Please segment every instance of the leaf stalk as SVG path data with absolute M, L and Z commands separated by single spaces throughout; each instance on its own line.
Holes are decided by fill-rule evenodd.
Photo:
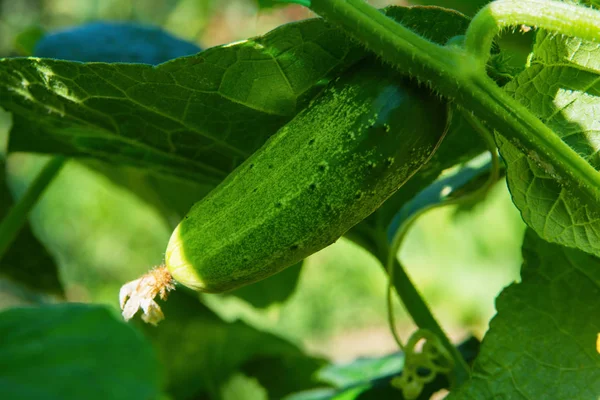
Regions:
M 45 190 L 62 168 L 65 162 L 65 157 L 57 156 L 48 161 L 31 184 L 25 193 L 13 207 L 9 211 L 0 223 L 0 259 L 2 259 L 8 249 L 26 222 L 29 214 L 31 210 Z

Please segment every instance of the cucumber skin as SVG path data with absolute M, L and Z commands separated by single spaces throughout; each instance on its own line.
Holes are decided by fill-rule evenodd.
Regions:
M 445 103 L 425 89 L 416 87 L 398 74 L 373 60 L 363 62 L 334 82 L 304 110 L 268 140 L 265 145 L 243 163 L 206 197 L 195 204 L 173 232 L 166 251 L 166 265 L 176 281 L 197 291 L 216 293 L 232 290 L 270 276 L 333 243 L 347 231 L 374 211 L 423 165 L 435 151 L 445 132 L 447 112 Z

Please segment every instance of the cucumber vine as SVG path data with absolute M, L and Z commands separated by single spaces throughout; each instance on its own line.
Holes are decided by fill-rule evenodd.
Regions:
M 500 10 L 485 8 L 471 22 L 478 30 L 467 32 L 464 50 L 455 46 L 445 47 L 432 43 L 385 16 L 379 11 L 361 0 L 312 0 L 311 9 L 344 29 L 347 33 L 393 66 L 433 88 L 443 96 L 471 110 L 475 116 L 525 151 L 534 150 L 547 162 L 552 165 L 559 176 L 567 177 L 594 201 L 600 200 L 600 174 L 525 107 L 509 96 L 487 76 L 480 52 L 475 54 L 468 50 L 474 45 L 466 45 L 475 42 L 472 35 L 482 35 L 481 29 L 492 30 L 486 37 L 494 35 L 508 23 L 512 25 L 535 25 L 540 28 L 557 29 L 558 33 L 568 34 L 580 33 L 575 27 L 581 22 L 585 28 L 583 33 L 586 38 L 600 38 L 600 26 L 592 20 L 600 21 L 600 12 L 593 10 L 580 11 L 578 6 L 551 1 L 543 3 L 543 9 L 539 8 L 542 2 L 512 1 L 499 1 L 504 6 Z M 562 23 L 556 23 L 556 13 L 548 14 L 548 10 L 558 8 L 557 12 L 574 14 L 574 18 Z M 514 9 L 516 14 L 492 26 L 493 19 L 488 15 L 507 14 Z M 485 40 L 485 46 L 491 45 L 491 41 Z
M 536 0 L 499 0 L 485 6 L 472 20 L 464 38 L 464 46 L 457 45 L 461 40 L 452 41 L 446 46 L 440 46 L 421 37 L 400 24 L 388 18 L 379 11 L 361 0 L 311 0 L 310 8 L 329 21 L 343 28 L 347 33 L 394 67 L 426 84 L 446 98 L 472 111 L 472 115 L 465 114 L 473 125 L 481 132 L 494 158 L 493 172 L 485 186 L 472 195 L 478 199 L 497 178 L 498 162 L 492 136 L 487 127 L 491 127 L 525 152 L 532 152 L 553 168 L 559 176 L 567 177 L 594 202 L 600 200 L 600 175 L 597 171 L 526 108 L 510 97 L 488 77 L 485 69 L 494 38 L 506 27 L 526 25 L 588 40 L 600 40 L 600 11 L 556 1 Z M 420 213 L 416 213 L 404 223 L 395 236 L 389 252 L 387 263 L 390 284 L 388 292 L 388 310 L 391 329 L 394 337 L 400 347 L 404 348 L 394 326 L 391 296 L 391 287 L 394 277 L 394 262 L 399 247 L 408 229 Z M 464 360 L 454 351 L 455 375 L 459 385 L 464 379 Z M 402 387 L 414 395 L 414 382 L 399 381 Z M 470 195 L 465 198 L 450 200 L 446 204 L 472 200 Z M 422 310 L 429 311 L 427 307 L 418 306 Z M 434 329 L 440 332 L 436 322 Z M 407 365 L 411 362 L 407 355 Z

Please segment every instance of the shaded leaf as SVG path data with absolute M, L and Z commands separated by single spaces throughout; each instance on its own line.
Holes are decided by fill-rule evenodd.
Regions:
M 596 169 L 600 168 L 600 142 L 597 135 L 600 130 L 600 45 L 573 38 L 539 32 L 534 50 L 531 65 L 504 87 L 508 92 L 549 126 L 558 136 Z M 567 177 L 560 177 L 545 156 L 532 151 L 523 154 L 516 145 L 498 136 L 501 152 L 507 164 L 508 183 L 514 202 L 520 210 L 524 220 L 545 240 L 580 249 L 600 256 L 600 215 L 596 199 L 591 199 L 578 188 L 571 185 Z
M 289 380 L 295 384 L 289 389 L 279 387 L 273 389 L 278 393 L 286 394 L 299 387 L 310 387 L 312 373 L 322 365 L 322 361 L 306 356 L 295 346 L 271 334 L 261 332 L 241 322 L 228 323 L 223 321 L 202 304 L 198 299 L 182 290 L 179 290 L 170 295 L 169 300 L 161 305 L 166 317 L 157 327 L 143 326 L 144 331 L 153 342 L 159 353 L 161 362 L 168 374 L 168 393 L 178 399 L 191 399 L 203 393 L 218 397 L 222 386 L 232 375 L 253 362 L 270 358 L 279 361 L 270 365 L 262 364 L 263 371 L 253 376 L 254 368 L 244 369 L 245 374 L 255 377 L 271 396 L 271 386 L 278 383 L 269 381 L 270 374 L 279 374 L 287 375 Z
M 301 270 L 302 262 L 299 262 L 268 278 L 246 286 L 227 294 L 232 295 L 242 299 L 254 306 L 258 308 L 264 308 L 275 303 L 281 303 L 288 299 L 294 292 L 298 283 Z
M 82 163 L 93 170 L 101 173 L 107 177 L 114 183 L 129 190 L 142 200 L 156 209 L 164 219 L 167 224 L 172 230 L 190 209 L 192 205 L 211 191 L 214 186 L 207 184 L 198 184 L 188 180 L 173 179 L 169 177 L 155 174 L 150 171 L 139 168 L 122 165 L 112 165 L 96 160 L 86 160 Z
M 40 307 L 11 309 L 0 313 L 0 398 L 8 399 L 43 399 L 47 400 L 90 399 L 155 399 L 159 397 L 160 381 L 157 361 L 150 347 L 142 337 L 130 327 L 118 320 L 105 307 L 79 304 L 62 304 Z
M 303 390 L 315 384 L 314 374 L 317 369 L 323 365 L 322 361 L 306 355 L 301 352 L 289 352 L 282 355 L 264 355 L 260 354 L 254 357 L 249 361 L 242 365 L 241 370 L 247 375 L 256 378 L 261 385 L 268 389 L 269 399 L 280 399 L 291 393 Z
M 600 391 L 600 355 L 596 348 L 597 335 L 600 330 L 597 317 L 600 313 L 600 259 L 578 250 L 544 242 L 530 228 L 526 235 L 523 248 L 522 282 L 511 285 L 501 293 L 497 300 L 497 316 L 491 321 L 490 328 L 483 341 L 480 353 L 475 362 L 472 379 L 457 392 L 450 395 L 447 400 L 506 398 L 515 399 L 596 400 Z
M 432 206 L 441 204 L 447 200 L 479 188 L 473 184 L 483 185 L 486 182 L 481 182 L 481 177 L 488 175 L 491 169 L 491 161 L 482 161 L 481 157 L 477 157 L 459 168 L 448 174 L 444 174 L 431 184 L 422 190 L 402 206 L 390 224 L 387 231 L 388 239 L 391 243 L 395 234 L 399 227 L 412 216 L 424 209 Z

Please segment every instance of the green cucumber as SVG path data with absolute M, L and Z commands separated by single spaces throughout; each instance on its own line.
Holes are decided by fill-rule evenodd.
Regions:
M 175 280 L 192 289 L 205 292 L 224 292 L 268 277 L 333 243 L 347 231 L 374 211 L 422 166 L 435 151 L 445 132 L 447 105 L 426 89 L 418 86 L 374 60 L 365 60 L 329 85 L 319 97 L 280 130 L 206 197 L 194 205 L 172 234 L 166 253 L 166 265 Z

